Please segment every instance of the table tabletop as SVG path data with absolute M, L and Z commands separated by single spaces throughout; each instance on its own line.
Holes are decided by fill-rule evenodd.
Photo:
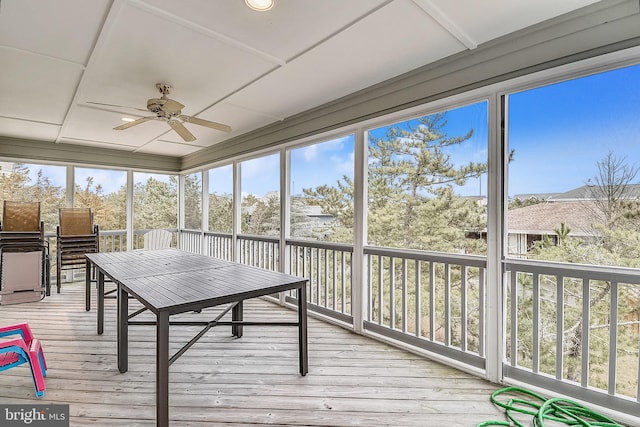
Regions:
M 218 259 L 175 249 L 163 249 L 161 250 L 140 250 L 128 252 L 87 254 L 88 260 L 114 281 L 126 287 L 127 291 L 152 311 L 168 310 L 172 314 L 183 312 L 273 293 L 292 288 L 294 284 L 305 283 L 307 279 Z

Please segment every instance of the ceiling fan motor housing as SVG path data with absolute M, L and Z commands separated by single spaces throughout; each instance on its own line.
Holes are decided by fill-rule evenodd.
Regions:
M 147 109 L 152 112 L 156 114 L 161 114 L 163 111 L 163 106 L 166 102 L 166 99 L 149 99 L 147 102 Z
M 162 95 L 167 96 L 172 88 L 172 87 L 170 84 L 166 83 L 158 83 L 157 82 L 156 87 L 160 92 Z

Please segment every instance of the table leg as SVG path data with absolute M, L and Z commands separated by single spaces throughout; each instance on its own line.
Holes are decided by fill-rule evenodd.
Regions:
M 98 272 L 97 303 L 97 333 L 102 335 L 104 326 L 104 274 L 101 270 Z M 90 291 L 89 287 L 88 289 L 89 293 Z
M 243 321 L 243 301 L 239 301 L 232 309 L 232 321 Z M 238 338 L 243 336 L 243 325 L 232 325 L 232 335 Z
M 121 373 L 127 372 L 128 368 L 128 294 L 119 283 L 117 286 L 117 350 L 118 368 Z
M 91 282 L 90 278 L 91 266 L 92 266 L 91 262 L 87 259 L 86 264 L 86 275 L 85 279 L 86 291 L 86 311 L 90 311 L 91 307 Z
M 162 311 L 157 314 L 156 351 L 156 420 L 157 426 L 169 427 L 169 388 L 168 384 L 169 380 L 169 316 L 167 312 Z
M 299 334 L 299 362 L 300 374 L 304 377 L 308 372 L 308 351 L 307 328 L 307 312 L 306 289 L 306 283 L 297 289 Z

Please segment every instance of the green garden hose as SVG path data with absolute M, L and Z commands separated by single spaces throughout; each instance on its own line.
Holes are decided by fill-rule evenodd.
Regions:
M 495 405 L 504 409 L 507 417 L 510 421 L 488 421 L 480 423 L 475 427 L 500 426 L 507 426 L 526 427 L 531 423 L 526 425 L 516 418 L 518 414 L 532 417 L 534 427 L 545 427 L 545 421 L 550 421 L 557 425 L 557 423 L 573 426 L 590 427 L 624 427 L 623 425 L 576 402 L 565 398 L 555 398 L 547 399 L 531 391 L 517 387 L 506 387 L 492 393 L 491 400 Z M 513 395 L 506 403 L 498 400 L 499 396 L 507 393 Z

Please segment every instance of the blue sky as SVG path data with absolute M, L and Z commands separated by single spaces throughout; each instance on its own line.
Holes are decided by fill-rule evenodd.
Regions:
M 597 173 L 596 163 L 610 151 L 630 164 L 640 166 L 640 64 L 510 95 L 508 101 L 508 135 L 509 149 L 515 149 L 514 161 L 509 166 L 508 194 L 558 192 L 566 191 L 584 184 Z M 353 178 L 354 135 L 350 135 L 291 150 L 291 192 L 299 195 L 303 189 L 325 184 L 334 185 L 344 174 Z M 474 135 L 470 140 L 448 149 L 452 162 L 460 166 L 470 161 L 483 163 L 487 157 L 487 107 L 485 102 L 448 111 L 446 131 L 449 136 L 463 135 L 470 129 L 474 129 Z M 279 162 L 278 153 L 242 162 L 242 192 L 260 195 L 279 189 Z M 101 183 L 106 193 L 119 189 L 126 181 L 126 172 L 95 169 L 76 168 L 76 182 L 83 186 L 87 176 L 93 176 L 95 181 Z M 220 193 L 231 192 L 231 166 L 212 169 L 210 190 Z M 478 179 L 469 180 L 466 185 L 457 189 L 458 194 L 469 195 L 486 194 L 486 175 Z M 42 169 L 55 185 L 65 185 L 65 170 L 61 167 L 43 165 Z M 380 128 L 369 132 L 375 136 L 382 136 L 387 128 Z M 145 180 L 150 174 L 136 173 L 136 180 Z
M 598 172 L 597 164 L 610 150 L 619 158 L 625 157 L 628 164 L 640 166 L 640 66 L 635 66 L 561 83 L 516 94 L 509 96 L 509 147 L 515 150 L 514 160 L 509 168 L 509 194 L 544 192 L 563 192 L 583 185 Z

